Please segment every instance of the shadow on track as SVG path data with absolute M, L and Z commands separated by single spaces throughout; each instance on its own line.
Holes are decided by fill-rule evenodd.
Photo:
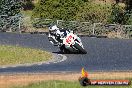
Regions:
M 75 52 L 71 52 L 67 53 L 60 51 L 56 51 L 58 52 L 53 52 L 51 53 L 60 54 L 80 54 L 81 55 L 85 53 Z

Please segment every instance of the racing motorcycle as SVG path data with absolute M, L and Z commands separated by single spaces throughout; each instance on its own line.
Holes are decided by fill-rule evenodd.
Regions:
M 62 36 L 60 38 L 61 42 L 59 42 L 57 46 L 59 47 L 61 52 L 66 53 L 79 53 L 86 54 L 87 52 L 84 48 L 80 38 L 72 31 L 70 31 L 66 34 L 68 35 Z M 49 40 L 53 40 L 52 37 L 48 37 Z

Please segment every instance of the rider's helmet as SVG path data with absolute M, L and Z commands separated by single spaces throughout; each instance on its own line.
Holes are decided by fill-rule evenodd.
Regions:
M 58 30 L 60 29 L 56 26 L 58 25 L 55 25 L 49 28 L 50 35 L 51 34 L 56 34 L 57 30 Z

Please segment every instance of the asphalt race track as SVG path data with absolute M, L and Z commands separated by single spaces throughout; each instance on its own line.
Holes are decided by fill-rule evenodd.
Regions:
M 67 58 L 65 61 L 57 63 L 46 64 L 29 66 L 7 67 L 9 68 L 0 68 L 0 73 L 5 73 L 5 72 L 9 73 L 16 72 L 42 72 L 67 71 L 80 71 L 82 67 L 83 67 L 89 71 L 125 71 L 132 70 L 132 40 L 126 39 L 115 39 L 101 38 L 97 38 L 81 37 L 83 44 L 88 53 L 86 54 L 64 54 L 68 57 Z M 58 53 L 59 49 L 50 44 L 48 40 L 47 35 L 39 35 L 23 34 L 5 33 L 0 33 L 0 44 L 13 45 L 17 45 L 27 47 L 36 48 L 49 51 L 54 53 Z

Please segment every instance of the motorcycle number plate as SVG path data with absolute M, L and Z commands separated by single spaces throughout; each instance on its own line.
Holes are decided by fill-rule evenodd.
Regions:
M 68 36 L 68 38 L 66 40 L 67 43 L 70 43 L 72 40 L 72 35 Z

